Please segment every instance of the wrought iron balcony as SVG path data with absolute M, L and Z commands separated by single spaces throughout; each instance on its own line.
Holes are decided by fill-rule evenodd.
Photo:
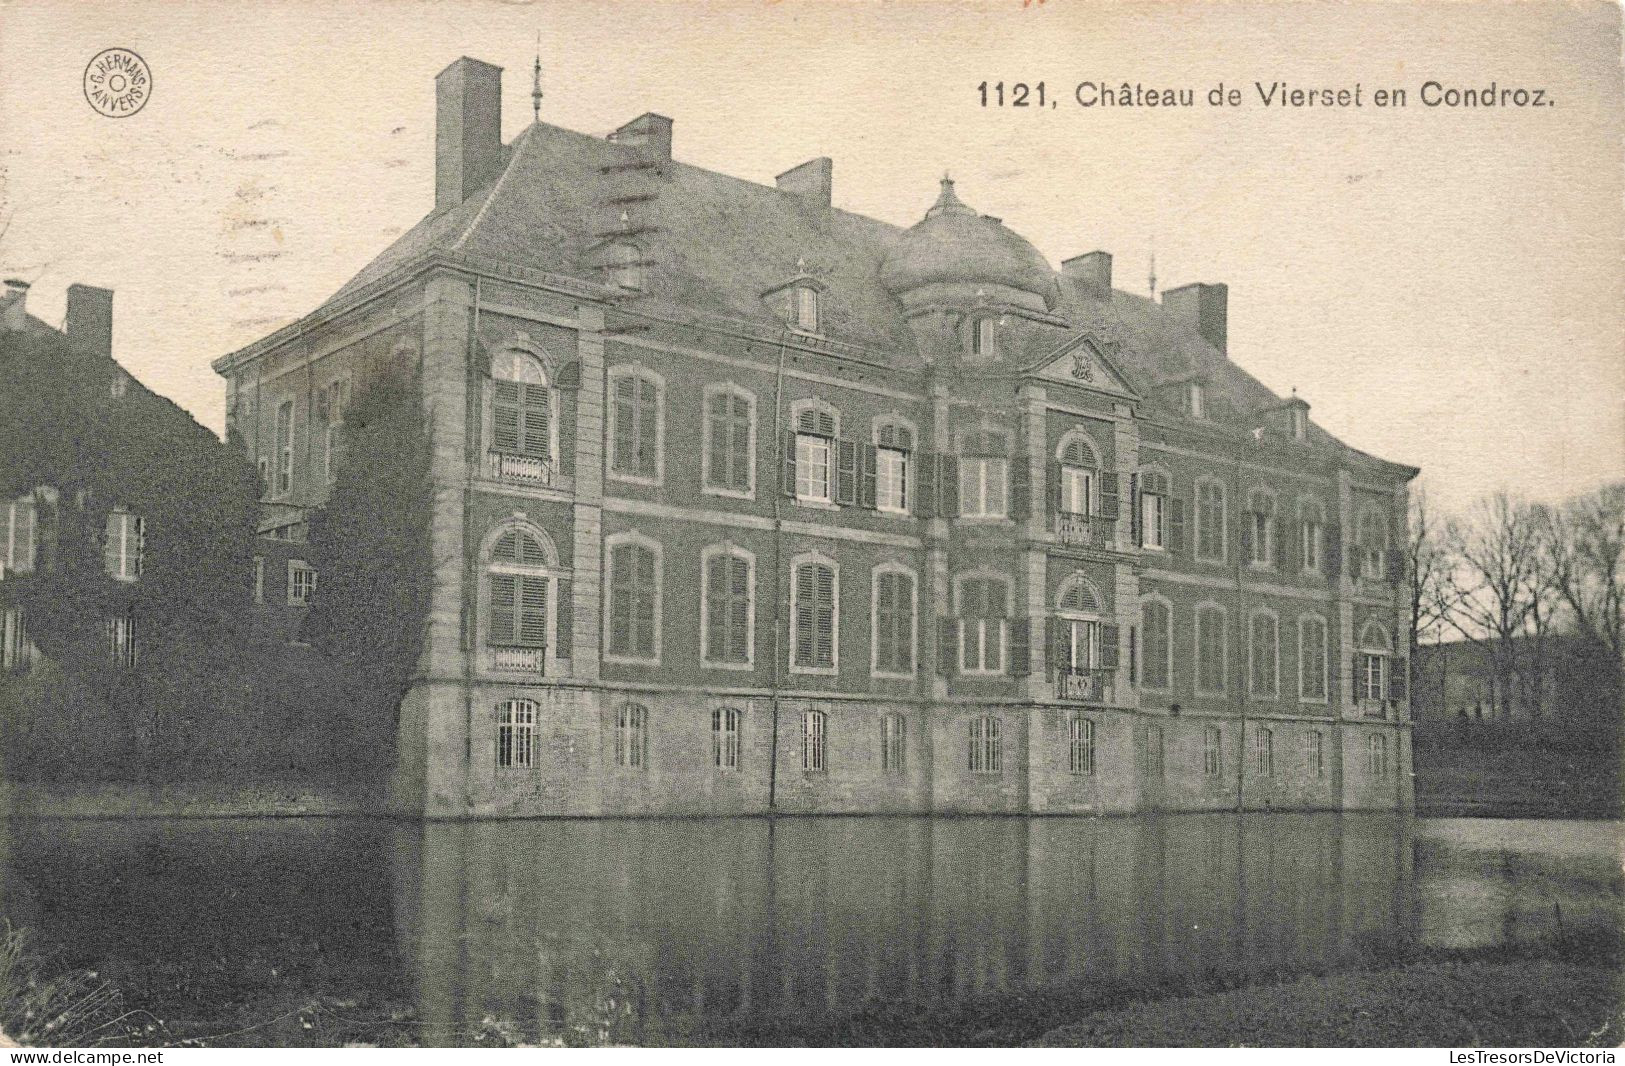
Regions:
M 1082 546 L 1100 548 L 1112 548 L 1115 543 L 1116 519 L 1093 515 L 1060 512 L 1054 515 L 1054 531 L 1060 544 L 1070 546 Z
M 494 450 L 489 450 L 488 454 L 487 469 L 488 476 L 497 480 L 540 486 L 551 486 L 556 478 L 553 466 L 548 460 L 538 457 Z
M 1104 705 L 1112 703 L 1114 683 L 1116 671 L 1111 669 L 1062 667 L 1057 676 L 1057 698 L 1070 701 Z
M 492 668 L 500 671 L 541 675 L 545 674 L 546 647 L 493 646 L 489 649 Z

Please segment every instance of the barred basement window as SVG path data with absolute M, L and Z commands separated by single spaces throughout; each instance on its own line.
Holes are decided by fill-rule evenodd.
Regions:
M 1306 765 L 1308 772 L 1313 778 L 1320 779 L 1324 777 L 1324 734 L 1317 730 L 1305 734 L 1305 753 Z
M 1074 716 L 1069 722 L 1069 772 L 1078 775 L 1093 775 L 1096 769 L 1095 724 L 1092 720 L 1081 716 Z
M 317 571 L 302 560 L 290 560 L 288 564 L 288 587 L 287 602 L 289 606 L 305 607 L 309 605 L 317 585 Z
M 737 709 L 725 707 L 712 710 L 713 763 L 717 769 L 738 770 L 740 755 L 740 713 Z
M 109 515 L 106 523 L 103 547 L 104 570 L 117 581 L 135 582 L 141 576 L 144 550 L 144 523 L 141 518 L 125 511 L 120 507 L 113 510 Z
M 617 710 L 615 741 L 616 765 L 623 767 L 646 770 L 648 763 L 648 711 L 644 706 L 634 703 L 622 703 Z
M 832 561 L 819 558 L 796 562 L 792 589 L 793 669 L 805 671 L 835 671 L 836 665 L 838 604 L 837 569 Z
M 999 719 L 991 716 L 978 716 L 969 722 L 969 770 L 974 773 L 996 774 L 1002 772 L 1002 743 Z
M 35 565 L 37 542 L 37 512 L 34 497 L 30 495 L 0 505 L 0 576 L 11 573 L 26 573 L 32 571 Z
M 1260 728 L 1255 731 L 1254 738 L 1255 772 L 1257 776 L 1266 777 L 1273 776 L 1273 734 L 1270 728 Z
M 1368 738 L 1366 771 L 1369 776 L 1375 778 L 1385 778 L 1388 773 L 1386 737 L 1380 734 L 1373 733 Z
M 8 607 L 0 611 L 0 670 L 7 672 L 21 672 L 27 670 L 33 660 L 33 647 L 28 637 L 22 607 Z
M 535 728 L 537 705 L 529 700 L 516 699 L 502 702 L 497 706 L 496 764 L 500 768 L 529 768 L 534 765 L 535 751 Z
M 1142 769 L 1147 780 L 1161 780 L 1164 775 L 1164 742 L 1163 731 L 1160 725 L 1151 724 L 1144 727 L 1142 751 Z
M 139 660 L 139 648 L 135 615 L 132 611 L 108 618 L 106 629 L 110 659 L 116 667 L 127 669 L 135 667 Z
M 753 559 L 744 551 L 712 548 L 703 555 L 704 582 L 702 589 L 702 647 L 704 660 L 709 664 L 743 666 L 753 662 Z
M 1210 779 L 1219 779 L 1223 773 L 1222 733 L 1219 727 L 1209 726 L 1204 730 L 1203 769 L 1204 776 Z
M 802 770 L 809 772 L 823 772 L 826 768 L 826 734 L 827 718 L 824 712 L 818 710 L 810 709 L 804 712 L 803 721 L 802 752 Z
M 895 774 L 904 772 L 906 765 L 906 719 L 902 714 L 890 713 L 882 719 L 881 771 Z

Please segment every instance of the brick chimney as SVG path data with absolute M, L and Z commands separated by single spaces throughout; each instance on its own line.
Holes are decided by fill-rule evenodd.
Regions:
M 106 357 L 111 357 L 112 310 L 113 294 L 112 290 L 74 283 L 68 287 L 64 330 L 70 341 L 87 351 Z
M 0 297 L 0 329 L 7 331 L 18 331 L 26 328 L 27 318 L 26 297 L 30 287 L 29 283 L 18 279 L 5 279 L 3 293 Z
M 1062 262 L 1062 272 L 1083 294 L 1099 300 L 1110 301 L 1112 293 L 1112 254 L 1102 251 L 1094 251 Z
M 782 191 L 803 197 L 809 202 L 822 207 L 830 207 L 832 202 L 832 160 L 827 157 L 819 157 L 803 163 L 777 176 L 776 181 L 777 187 Z
M 1221 354 L 1227 354 L 1227 284 L 1195 283 L 1163 292 L 1162 305 L 1171 313 L 1197 332 Z
M 496 178 L 502 159 L 501 122 L 501 68 L 463 56 L 436 76 L 436 147 L 435 204 L 437 212 L 456 205 Z
M 625 145 L 643 147 L 649 150 L 650 155 L 659 160 L 670 160 L 672 156 L 673 119 L 653 113 L 645 113 L 611 133 L 607 139 L 613 142 Z

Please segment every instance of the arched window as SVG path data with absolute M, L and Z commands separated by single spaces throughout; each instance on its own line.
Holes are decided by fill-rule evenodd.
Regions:
M 1279 642 L 1278 619 L 1272 610 L 1256 610 L 1249 619 L 1249 692 L 1254 699 L 1274 700 L 1279 694 Z
M 1326 702 L 1328 698 L 1328 628 L 1325 619 L 1317 615 L 1306 615 L 1299 618 L 1299 700 L 1305 702 Z
M 1096 450 L 1091 441 L 1080 431 L 1073 431 L 1063 438 L 1057 450 L 1057 461 L 1059 465 L 1059 509 L 1063 514 L 1088 515 L 1098 513 L 1095 504 L 1100 473 Z
M 836 464 L 839 415 L 834 408 L 814 399 L 798 402 L 792 410 L 792 427 L 784 443 L 786 493 L 801 502 L 827 504 L 834 503 L 836 498 Z
M 605 538 L 608 561 L 607 602 L 607 655 L 620 660 L 656 665 L 660 657 L 662 579 L 662 552 L 659 544 L 636 533 L 624 533 Z
M 539 529 L 512 525 L 500 531 L 489 547 L 487 569 L 489 594 L 485 636 L 492 668 L 544 674 L 552 620 L 549 611 L 556 579 L 550 571 L 556 564 L 556 554 Z
M 1159 598 L 1148 598 L 1142 601 L 1141 628 L 1142 665 L 1140 673 L 1141 687 L 1150 690 L 1167 690 L 1171 688 L 1171 655 L 1172 651 L 1171 608 L 1168 602 Z
M 733 384 L 724 383 L 708 386 L 705 391 L 704 423 L 703 482 L 707 492 L 746 498 L 754 494 L 755 416 L 755 396 L 746 390 Z
M 826 768 L 827 716 L 822 710 L 808 709 L 803 714 L 802 767 L 805 772 L 823 772 Z
M 809 555 L 793 560 L 792 611 L 792 670 L 802 672 L 833 672 L 837 669 L 839 607 L 838 568 L 834 561 L 819 555 Z
M 1178 524 L 1183 525 L 1182 502 L 1173 500 L 1169 475 L 1162 470 L 1143 470 L 1138 476 L 1139 510 L 1135 517 L 1135 535 L 1137 543 L 1142 547 L 1154 550 L 1165 551 L 1173 548 L 1170 525 L 1178 508 Z
M 1062 585 L 1058 595 L 1054 630 L 1053 659 L 1061 674 L 1090 675 L 1095 671 L 1117 669 L 1120 632 L 1118 625 L 1105 622 L 1103 602 L 1098 588 L 1083 573 L 1073 573 Z
M 637 483 L 659 484 L 663 476 L 663 380 L 651 371 L 636 366 L 622 365 L 611 369 L 610 376 L 609 440 L 610 444 L 609 469 L 612 477 Z
M 491 368 L 490 423 L 488 469 L 490 476 L 500 479 L 543 484 L 551 484 L 556 457 L 557 397 L 541 361 L 531 354 L 515 350 L 506 350 L 493 357 Z
M 1197 607 L 1195 619 L 1196 690 L 1198 694 L 1221 695 L 1225 692 L 1226 662 L 1226 617 L 1224 608 L 1215 604 L 1204 604 Z
M 1300 500 L 1298 505 L 1299 527 L 1299 550 L 1301 570 L 1306 573 L 1318 573 L 1322 571 L 1326 537 L 1325 508 L 1318 499 L 1306 497 Z
M 881 752 L 882 772 L 895 774 L 904 772 L 906 765 L 906 717 L 896 712 L 885 715 L 882 721 Z
M 754 639 L 754 556 L 745 550 L 727 545 L 707 547 L 702 554 L 703 583 L 701 589 L 702 656 L 708 665 L 744 667 L 753 663 Z
M 912 465 L 915 448 L 915 432 L 912 425 L 897 419 L 889 419 L 876 423 L 874 434 L 876 455 L 875 462 L 875 507 L 882 512 L 907 514 L 913 504 L 914 490 Z
M 1248 496 L 1248 511 L 1243 520 L 1244 549 L 1249 565 L 1261 568 L 1274 567 L 1276 558 L 1276 500 L 1273 494 L 1265 490 L 1254 490 Z
M 128 512 L 119 505 L 107 517 L 103 547 L 105 572 L 119 582 L 134 582 L 141 576 L 144 551 L 144 523 L 142 518 Z
M 1204 478 L 1198 480 L 1196 488 L 1196 556 L 1201 560 L 1222 562 L 1226 555 L 1226 498 L 1224 485 L 1216 480 Z
M 1081 716 L 1072 716 L 1069 725 L 1069 772 L 1078 775 L 1093 775 L 1096 769 L 1095 724 L 1091 719 Z
M 712 713 L 712 736 L 713 762 L 716 769 L 737 770 L 740 764 L 740 734 L 741 712 L 733 707 L 715 708 Z
M 975 574 L 957 578 L 955 591 L 959 646 L 959 665 L 962 672 L 969 674 L 997 674 L 1003 672 L 1008 635 L 1009 585 L 1002 576 Z
M 974 773 L 996 774 L 1002 772 L 1002 743 L 1000 721 L 997 717 L 984 715 L 975 717 L 969 722 L 969 770 Z
M 531 768 L 534 764 L 537 705 L 530 700 L 514 699 L 501 702 L 497 706 L 496 765 L 500 768 Z
M 617 766 L 633 769 L 646 769 L 648 765 L 648 709 L 640 704 L 628 702 L 619 705 L 616 713 L 615 752 Z
M 1360 566 L 1357 576 L 1367 581 L 1379 582 L 1387 580 L 1387 554 L 1389 545 L 1388 516 L 1377 508 L 1368 508 L 1361 512 L 1357 526 Z
M 1375 620 L 1370 620 L 1361 629 L 1355 665 L 1355 698 L 1368 716 L 1381 716 L 1384 712 L 1384 705 L 1396 684 L 1394 667 L 1392 661 L 1392 643 L 1386 630 Z
M 876 675 L 911 676 L 915 670 L 915 650 L 917 639 L 916 606 L 916 585 L 914 573 L 897 563 L 884 563 L 873 571 L 872 606 L 872 670 Z

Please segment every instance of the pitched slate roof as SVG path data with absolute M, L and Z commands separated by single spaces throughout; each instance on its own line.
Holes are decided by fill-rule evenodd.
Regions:
M 828 287 L 820 306 L 820 330 L 829 337 L 884 352 L 901 366 L 919 366 L 923 361 L 899 301 L 882 282 L 882 268 L 914 231 L 808 200 L 803 196 L 649 154 L 648 150 L 537 122 L 512 142 L 495 181 L 455 207 L 428 216 L 398 239 L 328 301 L 329 307 L 428 252 L 450 252 L 594 282 L 606 282 L 604 248 L 616 242 L 633 244 L 650 265 L 644 290 L 662 302 L 777 329 L 783 325 L 761 296 L 800 274 L 816 277 Z M 1281 399 L 1201 337 L 1190 324 L 1148 299 L 1116 291 L 1109 302 L 1086 295 L 1061 273 L 1054 273 L 1058 301 L 1051 313 L 1118 343 L 1115 362 L 1146 403 L 1172 411 L 1164 385 L 1199 374 L 1205 379 L 1211 418 L 1251 425 L 1256 413 Z M 1311 427 L 1311 443 L 1347 448 L 1317 427 Z

